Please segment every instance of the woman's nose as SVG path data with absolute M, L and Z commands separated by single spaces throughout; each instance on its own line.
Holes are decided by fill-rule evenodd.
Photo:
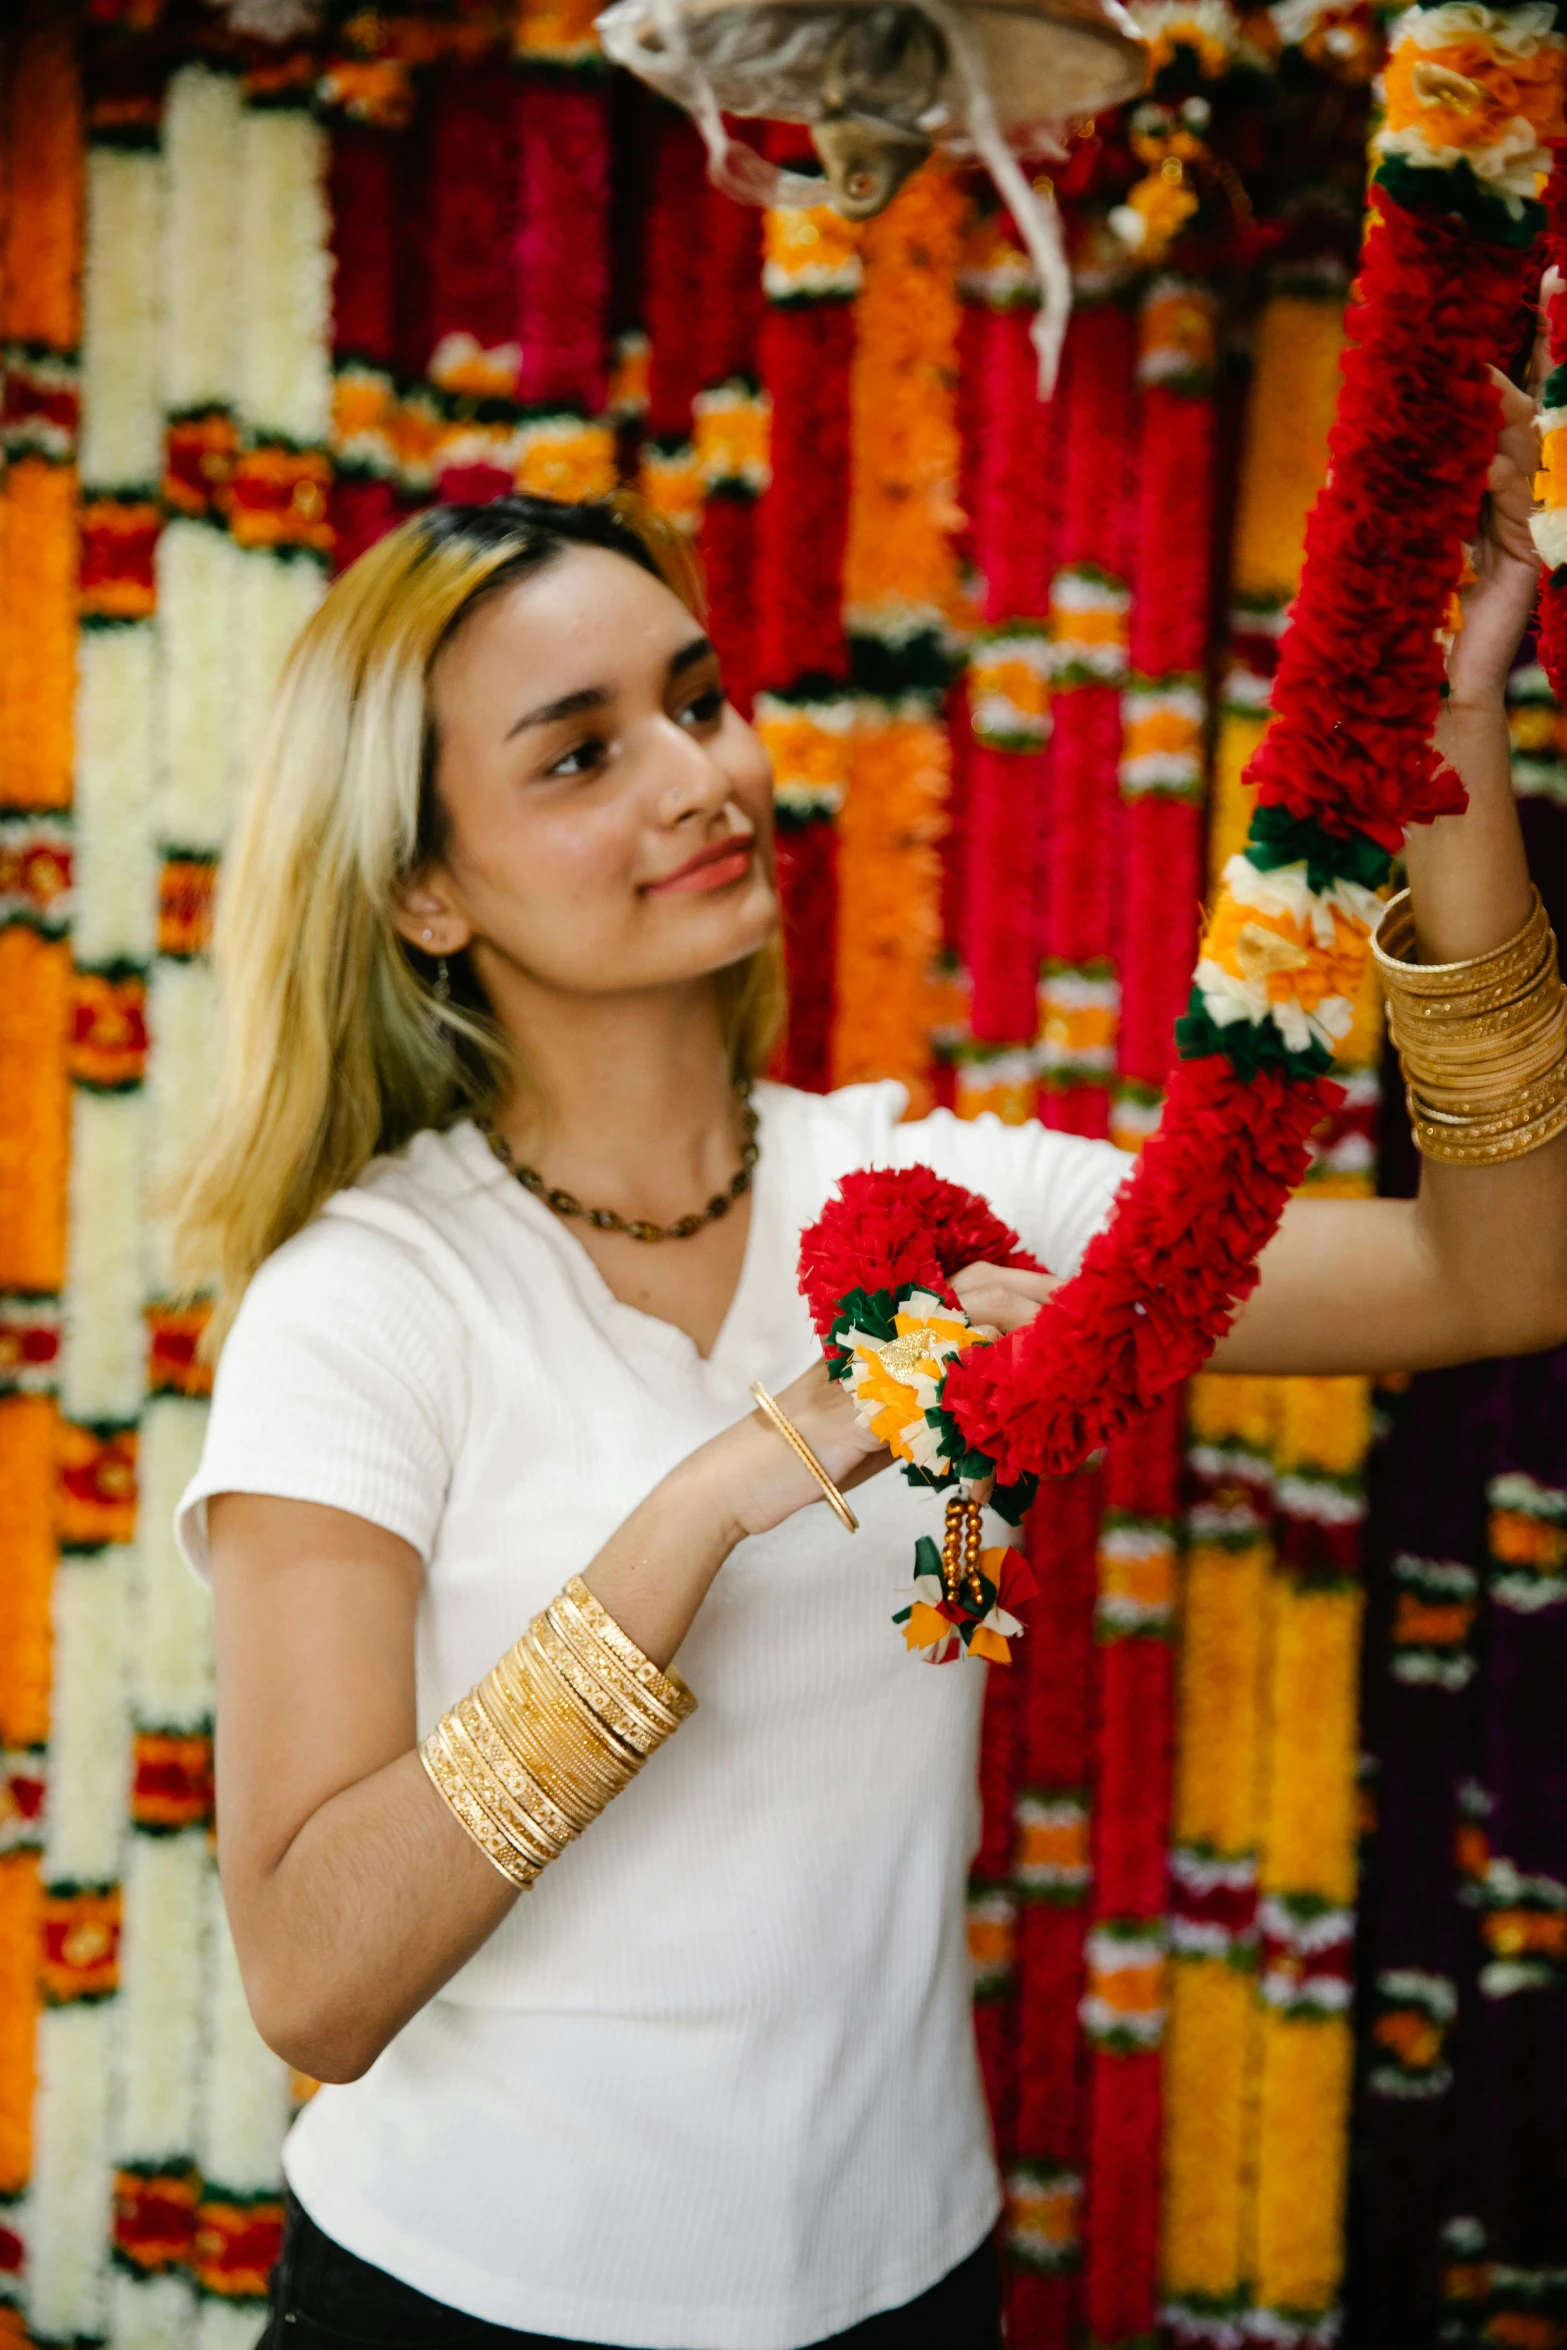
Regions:
M 660 720 L 656 748 L 659 776 L 659 815 L 662 822 L 673 825 L 690 814 L 705 813 L 723 805 L 730 793 L 730 779 L 711 746 L 698 738 L 674 719 Z

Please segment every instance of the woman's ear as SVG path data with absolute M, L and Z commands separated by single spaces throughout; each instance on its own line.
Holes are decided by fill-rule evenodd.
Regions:
M 462 952 L 473 938 L 472 926 L 460 909 L 444 872 L 437 866 L 410 877 L 395 889 L 391 918 L 398 933 L 411 945 L 431 957 L 448 957 Z

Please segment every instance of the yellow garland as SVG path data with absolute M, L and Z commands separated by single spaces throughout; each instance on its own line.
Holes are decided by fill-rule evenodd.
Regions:
M 844 575 L 845 618 L 851 633 L 876 639 L 894 662 L 914 639 L 943 642 L 959 608 L 955 492 L 959 454 L 955 391 L 960 318 L 957 279 L 968 198 L 947 169 L 927 166 L 864 233 L 858 256 L 864 271 L 851 384 L 851 497 Z M 929 1102 L 928 975 L 940 943 L 939 858 L 951 757 L 938 694 L 920 689 L 896 703 L 866 701 L 854 740 L 849 787 L 839 823 L 838 1016 L 833 1043 L 834 1083 L 895 1076 L 908 1085 L 914 1113 Z
M 1297 1479 L 1301 1497 L 1354 1486 L 1369 1438 L 1369 1388 L 1364 1380 L 1207 1379 L 1194 1382 L 1189 1413 L 1194 1458 L 1209 1478 L 1228 1461 L 1248 1472 L 1196 1513 L 1187 1587 L 1175 1841 L 1237 1858 L 1255 1852 L 1265 1920 L 1270 1899 L 1298 1915 L 1350 1910 L 1355 1891 L 1354 1798 L 1359 1591 L 1301 1585 L 1274 1564 L 1266 1494 L 1273 1478 Z M 1165 2269 L 1169 2297 L 1324 2315 L 1339 2289 L 1352 2044 L 1348 2015 L 1289 2005 L 1290 1955 L 1275 1983 L 1202 1956 L 1176 1965 L 1167 2063 Z M 1276 635 L 1299 582 L 1306 519 L 1322 483 L 1344 330 L 1339 301 L 1289 292 L 1271 300 L 1260 322 L 1236 530 L 1235 617 L 1240 637 Z M 1333 914 L 1334 944 L 1316 947 L 1298 923 L 1222 900 L 1207 951 L 1310 1013 L 1330 989 L 1347 1007 L 1336 1075 L 1375 1067 L 1380 1038 L 1379 1000 L 1355 921 Z M 1253 800 L 1240 779 L 1266 725 L 1266 689 L 1256 668 L 1230 676 L 1217 749 L 1211 856 L 1215 880 L 1244 842 Z M 1365 1172 L 1324 1171 L 1313 1188 L 1353 1194 L 1371 1187 Z M 1249 1489 L 1263 1515 L 1247 1515 Z
M 0 508 L 0 577 L 4 602 L 0 614 L 0 807 L 55 808 L 69 805 L 72 792 L 72 729 L 77 611 L 77 485 L 75 468 L 30 455 L 10 467 Z
M 75 471 L 69 464 L 26 453 L 14 457 L 0 495 L 0 807 L 59 807 L 70 803 L 77 560 Z M 79 337 L 79 262 L 83 200 L 81 97 L 72 30 L 64 23 L 28 34 L 17 50 L 6 113 L 6 154 L 0 160 L 0 174 L 8 183 L 5 247 L 0 259 L 0 342 L 72 360 Z
M 32 2110 L 35 2086 L 35 2033 L 37 1954 L 41 1933 L 42 1899 L 38 1859 L 33 1853 L 18 1852 L 0 1856 L 0 2196 L 15 2196 L 25 2187 L 31 2168 Z
M 63 20 L 19 33 L 5 61 L 9 81 L 0 101 L 0 345 L 22 346 L 45 400 L 36 431 L 25 426 L 0 485 L 0 808 L 59 809 L 71 802 L 77 577 L 74 403 L 83 202 L 83 113 L 74 24 Z M 0 933 L 0 1288 L 56 1292 L 63 1281 L 70 1107 L 68 1071 L 72 983 L 69 945 L 18 921 Z M 58 1428 L 57 1404 L 48 1395 L 12 1395 L 0 1406 L 0 1748 L 41 1747 L 48 1734 Z M 18 2193 L 30 2177 L 41 1895 L 37 1855 L 22 1848 L 0 1860 L 0 2193 Z
M 0 932 L 0 1128 L 0 1290 L 57 1291 L 62 1285 L 65 1259 L 66 1191 L 70 1122 L 68 1055 L 72 1001 L 72 968 L 68 944 L 18 922 Z
M 1343 329 L 1342 298 L 1290 293 L 1274 296 L 1259 321 L 1238 504 L 1233 593 L 1237 608 L 1285 608 L 1296 591 L 1302 563 L 1305 525 L 1326 471 L 1326 445 L 1336 394 Z M 1216 750 L 1210 841 L 1211 870 L 1216 873 L 1243 846 L 1250 819 L 1252 794 L 1242 788 L 1242 776 L 1261 737 L 1266 718 L 1238 702 L 1232 686 L 1225 694 Z
M 6 105 L 8 207 L 0 223 L 5 242 L 0 258 L 0 291 L 5 303 L 4 339 L 64 354 L 75 352 L 79 337 L 79 266 L 84 198 L 82 101 L 73 26 L 63 19 L 22 35 L 11 53 Z
M 833 1038 L 833 1083 L 840 1085 L 874 1078 L 899 1077 L 909 1086 L 912 1115 L 928 1106 L 926 973 L 940 946 L 940 863 L 936 845 L 943 833 L 951 764 L 947 736 L 939 718 L 902 716 L 866 729 L 852 747 L 852 781 L 838 820 L 839 902 L 837 957 L 839 1015 Z
M 1254 1865 L 1258 1833 L 1268 1586 L 1274 1556 L 1265 1524 L 1245 1507 L 1247 1490 L 1232 1473 L 1215 1481 L 1215 1463 L 1261 1463 L 1271 1436 L 1271 1382 L 1253 1378 L 1209 1378 L 1193 1383 L 1188 1433 L 1211 1494 L 1212 1519 L 1194 1518 L 1186 1581 L 1178 1729 L 1175 1831 L 1177 1853 L 1198 1851 L 1224 1863 Z M 1240 2293 L 1252 2270 L 1248 2181 L 1257 2051 L 1255 1980 L 1232 1956 L 1179 1955 L 1171 1969 L 1170 2015 L 1166 2045 L 1164 2268 L 1166 2292 L 1173 2301 L 1228 2302 Z

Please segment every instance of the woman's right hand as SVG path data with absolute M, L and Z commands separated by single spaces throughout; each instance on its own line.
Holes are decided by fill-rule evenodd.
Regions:
M 711 1489 L 733 1525 L 735 1540 L 766 1531 L 823 1497 L 821 1486 L 759 1409 L 693 1454 L 691 1464 L 712 1481 Z M 859 1422 L 848 1386 L 831 1379 L 822 1361 L 778 1393 L 774 1400 L 840 1488 L 853 1487 L 887 1465 L 891 1454 Z

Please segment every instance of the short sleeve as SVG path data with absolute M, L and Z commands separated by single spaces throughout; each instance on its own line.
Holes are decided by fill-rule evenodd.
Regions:
M 241 1491 L 335 1506 L 390 1530 L 428 1557 L 445 1499 L 464 1406 L 464 1363 L 455 1312 L 413 1249 L 383 1229 L 329 1213 L 297 1235 L 264 1264 L 247 1290 L 220 1357 L 202 1459 L 176 1511 L 175 1538 L 188 1564 L 205 1580 L 210 1574 L 205 1503 L 216 1492 Z
M 969 1121 L 942 1109 L 920 1120 L 892 1127 L 889 1140 L 890 1163 L 900 1165 L 926 1164 L 940 1175 L 983 1196 L 999 1216 L 1016 1229 L 1025 1247 L 1056 1275 L 1075 1273 L 1090 1240 L 1108 1221 L 1120 1188 L 1135 1170 L 1136 1159 L 1111 1144 L 1061 1133 L 1034 1122 L 1009 1126 L 989 1111 Z

